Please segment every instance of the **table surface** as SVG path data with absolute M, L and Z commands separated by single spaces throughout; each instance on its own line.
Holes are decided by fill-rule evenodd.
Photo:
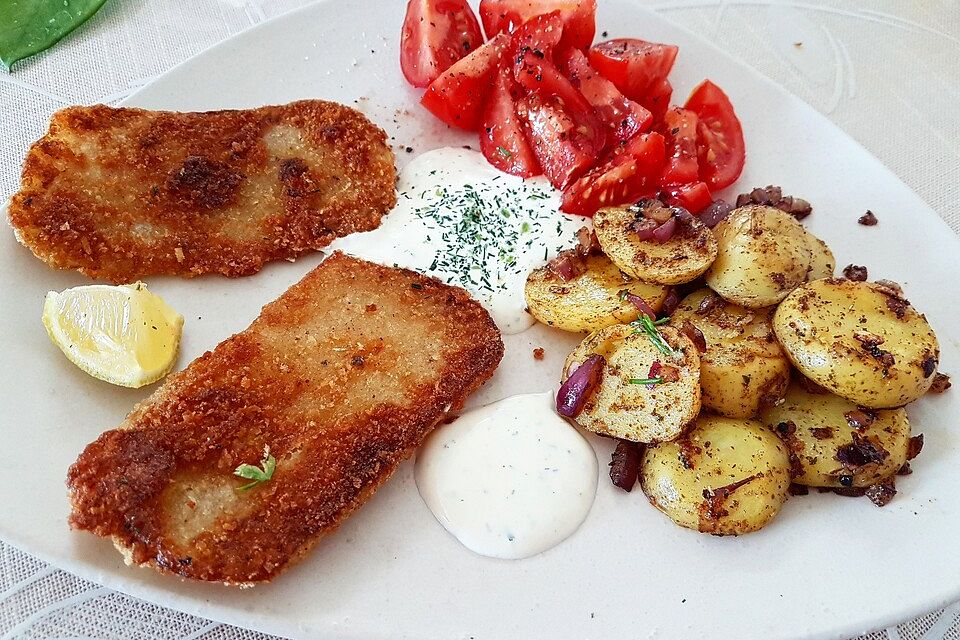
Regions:
M 638 1 L 713 42 L 776 81 L 826 115 L 880 159 L 960 233 L 960 4 L 955 0 L 930 0 L 926 2 L 843 0 L 808 2 L 749 0 L 678 0 L 663 2 Z M 7 199 L 18 187 L 18 169 L 29 143 L 43 135 L 52 111 L 74 103 L 116 103 L 175 64 L 248 27 L 305 4 L 309 0 L 169 0 L 159 3 L 112 0 L 87 24 L 50 51 L 16 65 L 12 73 L 0 75 L 0 198 Z M 0 542 L 0 640 L 30 638 L 261 640 L 270 636 L 213 622 L 137 600 L 70 575 Z M 960 602 L 948 609 L 862 636 L 862 640 L 960 640 Z M 803 49 L 820 51 L 818 56 L 801 56 Z M 807 59 L 828 60 L 833 64 L 808 64 Z

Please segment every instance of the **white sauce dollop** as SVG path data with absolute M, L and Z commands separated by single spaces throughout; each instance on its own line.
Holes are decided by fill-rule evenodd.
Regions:
M 559 213 L 560 194 L 542 177 L 525 180 L 504 173 L 491 166 L 479 152 L 458 148 L 442 148 L 424 153 L 412 160 L 400 174 L 398 185 L 398 204 L 376 230 L 340 238 L 334 246 L 350 254 L 384 264 L 406 267 L 468 290 L 486 307 L 503 333 L 520 333 L 534 324 L 534 319 L 526 312 L 523 290 L 527 275 L 561 250 L 574 246 L 576 231 L 590 222 L 585 218 Z
M 424 501 L 442 525 L 466 547 L 480 555 L 508 559 L 529 557 L 549 549 L 574 533 L 587 516 L 595 497 L 598 479 L 598 465 L 595 452 L 585 438 L 554 411 L 552 392 L 514 396 L 464 414 L 449 425 L 437 428 L 417 454 L 414 478 Z

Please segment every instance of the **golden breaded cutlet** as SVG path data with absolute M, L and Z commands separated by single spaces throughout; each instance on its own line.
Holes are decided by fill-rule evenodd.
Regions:
M 305 100 L 284 105 L 245 110 L 181 113 L 103 106 L 69 107 L 53 115 L 48 133 L 30 148 L 23 168 L 21 189 L 10 202 L 9 218 L 20 242 L 53 268 L 77 270 L 91 277 L 121 283 L 156 274 L 173 274 L 190 277 L 210 272 L 232 277 L 254 274 L 270 261 L 295 258 L 302 253 L 324 247 L 337 237 L 378 227 L 382 216 L 394 206 L 396 171 L 385 133 L 355 110 L 332 102 Z
M 439 423 L 494 373 L 504 351 L 500 333 L 487 312 L 464 291 L 410 271 L 384 267 L 336 253 L 264 309 L 251 326 L 197 359 L 134 409 L 119 428 L 104 433 L 84 450 L 67 474 L 72 503 L 71 527 L 110 537 L 131 562 L 193 579 L 243 585 L 272 579 L 363 504 Z M 240 463 L 259 464 L 266 446 L 277 461 L 273 478 L 245 491 L 240 489 L 247 481 L 232 474 Z

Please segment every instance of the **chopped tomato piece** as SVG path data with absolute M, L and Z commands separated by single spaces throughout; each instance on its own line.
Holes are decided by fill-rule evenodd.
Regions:
M 573 85 L 578 88 L 584 97 L 594 109 L 597 115 L 609 129 L 609 136 L 611 145 L 628 140 L 638 133 L 648 129 L 652 121 L 652 114 L 640 105 L 624 96 L 610 81 L 603 77 L 590 66 L 586 57 L 580 50 L 571 49 L 565 52 L 562 63 Z
M 589 61 L 593 67 L 613 83 L 625 96 L 643 105 L 655 113 L 659 110 L 651 108 L 647 101 L 652 90 L 657 89 L 662 99 L 663 86 L 657 85 L 666 78 L 672 68 L 678 52 L 678 47 L 629 38 L 621 38 L 607 41 L 593 46 L 588 52 Z
M 553 60 L 553 53 L 562 38 L 563 30 L 563 22 L 558 11 L 548 13 L 534 17 L 517 28 L 511 37 L 512 45 L 512 54 L 516 59 L 529 51 L 542 56 L 549 60 Z
M 477 19 L 466 0 L 409 0 L 401 33 L 400 54 L 401 69 L 408 82 L 417 87 L 426 87 L 455 63 L 484 42 Z
M 428 87 L 421 99 L 421 104 L 429 110 L 438 118 L 447 124 L 469 130 L 477 130 L 485 101 L 490 92 L 502 56 L 509 47 L 510 40 L 508 36 L 501 34 L 486 43 L 448 69 Z
M 590 217 L 600 208 L 633 202 L 656 192 L 665 156 L 664 138 L 658 133 L 639 134 L 612 154 L 606 162 L 585 175 L 565 189 L 562 196 L 561 211 Z
M 541 167 L 554 186 L 561 189 L 588 169 L 606 144 L 604 127 L 585 98 L 559 70 L 548 60 L 528 50 L 513 67 L 518 83 L 529 93 L 518 112 L 527 122 L 526 130 L 527 136 Z
M 595 32 L 596 0 L 480 0 L 480 14 L 486 34 L 490 37 L 501 32 L 511 33 L 533 17 L 559 10 L 564 25 L 562 38 L 560 42 L 560 49 L 572 48 L 585 49 L 591 45 Z
M 672 93 L 672 84 L 665 78 L 655 83 L 649 90 L 644 98 L 640 100 L 640 104 L 651 112 L 655 121 L 662 122 L 665 112 L 668 110 Z
M 685 108 L 697 114 L 699 118 L 697 141 L 700 177 L 710 188 L 717 190 L 729 186 L 739 178 L 745 162 L 745 145 L 741 124 L 728 97 L 720 88 L 709 80 L 705 80 L 694 91 L 686 103 Z
M 691 183 L 693 184 L 682 185 L 666 189 L 663 193 L 664 199 L 666 203 L 671 205 L 680 206 L 695 214 L 700 212 L 712 202 L 713 198 L 707 185 L 702 182 Z
M 676 107 L 666 112 L 662 126 L 666 140 L 667 158 L 661 184 L 665 186 L 688 184 L 699 181 L 698 171 L 697 148 L 697 117 L 694 112 Z
M 485 106 L 481 122 L 480 141 L 481 151 L 490 164 L 499 169 L 508 173 L 526 178 L 541 174 L 537 160 L 525 136 L 523 124 L 517 114 L 516 101 L 519 97 L 519 90 L 508 71 L 504 69 L 496 75 L 495 84 Z M 500 33 L 497 37 L 507 37 Z

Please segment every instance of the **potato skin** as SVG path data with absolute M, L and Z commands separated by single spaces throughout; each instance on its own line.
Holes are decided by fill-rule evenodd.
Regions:
M 790 380 L 790 362 L 775 337 L 771 323 L 775 308 L 750 310 L 721 299 L 708 289 L 702 289 L 692 293 L 683 299 L 671 317 L 670 325 L 680 329 L 687 320 L 703 333 L 707 348 L 700 356 L 701 372 L 702 405 L 724 416 L 738 418 L 756 417 L 761 407 L 781 398 Z M 709 295 L 718 298 L 711 309 L 700 312 L 699 307 Z
M 924 317 L 897 294 L 885 286 L 842 279 L 822 279 L 806 284 L 789 295 L 777 309 L 773 323 L 775 333 L 790 359 L 802 374 L 834 393 L 859 405 L 871 408 L 888 408 L 902 406 L 922 396 L 931 385 L 939 362 L 939 348 L 936 336 Z
M 620 299 L 619 293 L 624 290 L 639 296 L 656 311 L 660 309 L 663 301 L 669 293 L 668 287 L 638 281 L 621 272 L 605 255 L 591 255 L 586 258 L 587 271 L 574 279 L 563 281 L 546 266 L 529 273 L 525 287 L 525 296 L 529 312 L 541 323 L 571 332 L 588 332 L 619 323 L 628 323 L 639 318 L 639 310 L 628 301 Z
M 651 503 L 681 526 L 712 534 L 733 535 L 756 531 L 768 523 L 779 511 L 786 499 L 790 482 L 790 465 L 786 446 L 768 429 L 756 421 L 701 415 L 690 431 L 675 441 L 647 447 L 642 458 L 640 478 L 643 490 Z M 751 478 L 755 477 L 712 505 L 704 490 L 717 490 Z
M 619 268 L 629 275 L 642 281 L 664 284 L 678 284 L 692 281 L 705 272 L 717 256 L 717 242 L 712 231 L 695 218 L 686 232 L 678 231 L 668 242 L 660 243 L 649 240 L 640 240 L 629 227 L 639 214 L 636 209 L 629 206 L 602 208 L 594 216 L 594 229 L 602 249 Z
M 697 350 L 690 340 L 671 327 L 660 326 L 660 334 L 670 346 L 682 353 L 682 361 L 673 361 L 656 349 L 646 334 L 629 325 L 614 325 L 590 334 L 566 359 L 562 380 L 573 369 L 593 354 L 604 355 L 606 366 L 600 384 L 575 420 L 582 427 L 596 433 L 644 443 L 675 439 L 696 416 L 700 410 L 699 358 Z M 654 360 L 679 369 L 679 379 L 674 382 L 665 382 L 649 388 L 645 385 L 631 384 L 629 379 L 646 379 Z
M 706 273 L 706 284 L 725 299 L 748 308 L 759 308 L 777 304 L 795 288 L 806 281 L 813 264 L 810 235 L 799 222 L 787 213 L 770 206 L 749 205 L 736 209 L 713 229 L 718 243 L 717 257 Z
M 859 430 L 848 421 L 847 414 L 873 417 L 869 411 L 865 412 L 854 403 L 829 393 L 811 393 L 795 381 L 789 388 L 783 403 L 764 412 L 760 418 L 767 426 L 779 433 L 795 456 L 797 474 L 794 478 L 795 483 L 818 487 L 867 487 L 893 476 L 906 462 L 911 431 L 906 412 L 903 408 L 875 411 L 875 420 Z M 883 461 L 846 469 L 837 457 L 839 449 L 853 445 L 854 432 L 872 444 L 879 445 L 887 454 Z M 840 482 L 841 476 L 851 476 L 851 483 L 845 485 Z

